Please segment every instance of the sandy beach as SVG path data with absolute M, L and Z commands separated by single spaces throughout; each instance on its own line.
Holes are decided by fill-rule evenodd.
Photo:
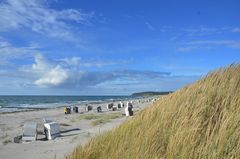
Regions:
M 107 131 L 116 127 L 124 121 L 127 120 L 131 120 L 132 117 L 128 117 L 124 116 L 124 108 L 119 109 L 116 111 L 109 111 L 106 106 L 108 103 L 96 104 L 92 105 L 94 110 L 87 112 L 84 105 L 79 105 L 79 113 L 72 113 L 67 115 L 63 113 L 63 108 L 50 109 L 22 112 L 0 114 L 0 159 L 46 159 L 56 158 L 61 159 L 74 150 L 77 145 L 82 145 L 88 142 L 92 138 L 99 134 Z M 38 134 L 37 141 L 32 142 L 14 143 L 14 137 L 22 135 L 23 124 L 30 121 L 37 122 L 38 126 Z M 61 136 L 53 140 L 45 140 L 45 136 L 43 134 L 43 118 L 47 118 L 52 120 L 60 124 Z M 135 114 L 140 110 L 147 106 L 151 106 L 152 102 L 142 102 L 143 98 L 141 101 L 137 100 L 133 101 L 133 109 Z M 93 119 L 96 115 L 100 119 L 105 118 L 109 116 L 113 116 L 113 118 L 102 120 Z M 102 113 L 97 113 L 96 109 L 100 104 L 102 107 Z M 113 104 L 117 105 L 118 101 Z M 124 101 L 125 104 L 128 101 Z M 89 119 L 86 116 L 90 117 Z

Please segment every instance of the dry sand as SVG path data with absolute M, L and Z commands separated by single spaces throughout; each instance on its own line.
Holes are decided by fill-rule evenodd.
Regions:
M 112 119 L 112 120 L 104 124 L 94 126 L 90 123 L 94 120 L 79 119 L 81 115 L 88 114 L 96 114 L 107 115 L 118 112 L 120 113 L 124 113 L 124 107 L 116 111 L 108 111 L 106 108 L 107 103 L 103 103 L 105 104 L 92 105 L 94 110 L 87 112 L 84 110 L 85 106 L 79 106 L 79 112 L 83 112 L 83 114 L 79 113 L 74 113 L 66 115 L 63 112 L 63 108 L 50 109 L 26 112 L 18 112 L 14 113 L 0 114 L 0 159 L 49 159 L 56 158 L 61 159 L 74 150 L 77 145 L 82 145 L 88 142 L 90 139 L 99 134 L 116 127 L 120 124 L 126 119 L 131 120 L 131 117 L 122 116 L 116 119 Z M 43 133 L 43 118 L 48 118 L 60 124 L 61 136 L 53 140 L 44 140 L 45 135 L 38 135 L 37 141 L 32 142 L 18 143 L 14 143 L 13 140 L 14 137 L 22 135 L 22 129 L 25 122 L 33 121 L 38 123 L 38 131 Z M 144 102 L 134 101 L 134 111 L 135 113 L 146 106 L 151 104 L 151 102 Z M 98 114 L 96 111 L 96 107 L 100 105 L 102 106 L 103 112 Z

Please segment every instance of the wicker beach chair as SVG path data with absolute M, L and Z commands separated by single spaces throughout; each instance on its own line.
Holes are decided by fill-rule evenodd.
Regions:
M 47 139 L 50 140 L 54 139 L 59 136 L 60 136 L 60 127 L 58 123 L 54 122 L 48 122 L 50 123 L 46 123 L 44 124 L 44 128 L 45 134 Z
M 35 141 L 37 138 L 37 123 L 31 122 L 27 123 L 25 123 L 23 127 L 23 132 L 22 141 Z

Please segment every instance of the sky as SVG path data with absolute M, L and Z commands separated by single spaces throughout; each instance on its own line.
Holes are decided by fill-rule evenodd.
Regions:
M 0 0 L 0 95 L 128 95 L 135 92 L 146 91 L 174 91 L 200 79 L 209 72 L 221 67 L 225 67 L 233 63 L 239 63 L 240 57 L 240 0 L 130 0 L 70 0 Z

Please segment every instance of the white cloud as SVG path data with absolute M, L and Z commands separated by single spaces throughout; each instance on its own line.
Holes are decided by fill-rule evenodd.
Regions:
M 36 54 L 35 57 L 35 62 L 32 66 L 32 70 L 35 72 L 40 73 L 44 73 L 53 67 L 54 67 L 54 65 L 46 59 L 44 58 L 42 54 Z
M 198 45 L 213 46 L 222 46 L 232 48 L 238 48 L 239 50 L 240 46 L 240 41 L 238 40 L 197 40 L 199 41 L 194 41 L 186 43 L 189 45 Z
M 200 45 L 207 45 L 205 44 L 214 45 L 227 45 L 237 43 L 239 43 L 239 41 L 229 40 L 198 40 L 196 41 L 192 41 L 187 43 L 191 45 L 197 45 L 195 44 Z
M 202 34 L 207 34 L 216 33 L 220 33 L 224 30 L 226 29 L 224 28 L 212 28 L 200 26 L 201 27 L 193 28 L 188 28 L 182 29 L 183 31 L 191 33 Z
M 212 28 L 203 26 L 193 27 L 180 28 L 172 26 L 162 26 L 160 29 L 161 32 L 166 33 L 166 32 L 171 33 L 176 35 L 173 35 L 179 37 L 177 36 L 183 37 L 181 36 L 190 37 L 199 37 L 211 35 L 215 35 L 220 34 L 224 32 L 230 32 L 232 28 L 228 27 L 218 27 Z
M 199 47 L 193 46 L 186 46 L 184 47 L 180 47 L 176 50 L 183 52 L 188 52 L 193 50 Z
M 38 53 L 35 57 L 35 60 L 34 65 L 33 63 L 31 67 L 22 67 L 21 71 L 25 72 L 25 73 L 34 75 L 35 77 L 34 84 L 35 84 L 40 87 L 77 87 L 79 86 L 86 87 L 90 85 L 94 85 L 103 81 L 107 80 L 112 79 L 113 75 L 111 73 L 105 72 L 90 72 L 82 69 L 82 65 L 83 66 L 87 65 L 82 61 L 80 57 L 64 58 L 64 60 L 50 60 L 46 58 L 42 55 Z M 91 65 L 92 67 L 95 65 Z
M 56 86 L 61 84 L 67 80 L 69 76 L 67 71 L 61 68 L 60 66 L 57 66 L 51 69 L 47 72 L 39 79 L 35 81 L 35 84 L 39 86 L 45 86 L 49 85 L 52 86 Z
M 65 69 L 59 64 L 52 61 L 50 61 L 44 58 L 43 55 L 39 54 L 38 53 L 35 57 L 35 62 L 32 66 L 31 69 L 25 69 L 25 72 L 27 72 L 35 74 L 38 78 L 34 83 L 38 86 L 57 86 L 63 83 L 69 78 L 69 74 L 67 69 Z
M 204 26 L 192 27 L 188 27 L 182 28 L 174 27 L 162 26 L 160 30 L 161 32 L 165 33 L 169 33 L 173 34 L 173 38 L 174 37 L 172 40 L 180 40 L 184 39 L 184 40 L 188 39 L 192 39 L 204 37 L 208 37 L 213 35 L 217 36 L 218 35 L 227 34 L 234 33 L 232 32 L 236 33 L 240 32 L 240 28 L 238 27 L 230 27 L 226 26 L 220 27 L 210 27 Z
M 219 35 L 224 33 L 228 33 L 232 32 L 233 27 L 212 27 L 201 26 L 197 27 L 193 27 L 183 28 L 179 30 L 185 34 L 185 36 L 192 37 L 197 37 L 195 36 L 201 37 L 213 35 Z
M 81 61 L 81 58 L 79 57 L 74 57 L 70 58 L 65 58 L 61 60 L 67 63 L 65 64 L 76 66 L 80 65 Z
M 84 60 L 79 57 L 72 57 L 68 58 L 61 59 L 58 61 L 61 61 L 70 66 L 75 66 L 76 68 L 80 68 L 87 67 L 85 68 L 92 67 L 96 67 L 100 68 L 106 66 L 113 65 L 117 65 L 118 63 L 119 62 L 116 62 L 104 60 L 91 59 L 89 60 Z M 119 63 L 121 62 L 123 61 L 120 61 Z
M 238 40 L 195 40 L 197 41 L 192 41 L 183 43 L 183 46 L 179 47 L 178 50 L 179 51 L 185 52 L 190 51 L 197 49 L 209 49 L 223 47 L 231 48 L 236 49 L 240 49 L 240 41 Z
M 74 29 L 69 22 L 73 22 L 83 24 L 90 24 L 89 19 L 93 16 L 94 12 L 88 13 L 83 13 L 78 10 L 72 9 L 57 10 L 50 8 L 45 0 L 6 0 L 0 3 L 0 31 L 5 32 L 3 31 L 8 31 L 12 29 L 22 29 L 20 28 L 30 29 L 35 32 L 40 33 L 44 35 L 56 38 L 60 38 L 63 40 L 74 41 L 78 38 L 74 34 Z
M 1 37 L 0 38 L 0 57 L 1 55 L 0 61 L 0 65 L 5 65 L 10 64 L 10 61 L 11 59 L 24 58 L 32 56 L 36 51 L 32 46 L 22 47 L 16 47 L 14 46 L 5 39 Z

